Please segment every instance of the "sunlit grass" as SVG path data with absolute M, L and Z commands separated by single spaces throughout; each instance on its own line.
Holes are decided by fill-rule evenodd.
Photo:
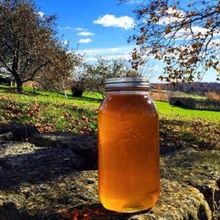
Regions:
M 24 87 L 24 91 L 23 94 L 19 94 L 15 92 L 15 88 L 8 88 L 10 87 L 0 85 L 0 96 L 12 98 L 16 101 L 23 102 L 40 102 L 45 104 L 49 103 L 60 104 L 75 105 L 79 107 L 82 107 L 86 105 L 87 107 L 92 108 L 97 108 L 100 104 L 102 97 L 100 94 L 91 92 L 85 92 L 82 97 L 77 98 L 72 96 L 70 91 L 66 91 L 67 96 L 65 96 L 64 92 L 62 93 L 53 92 L 37 91 L 35 93 L 31 87 Z
M 12 99 L 15 101 L 20 102 L 23 107 L 30 105 L 30 103 L 39 102 L 43 105 L 51 104 L 63 106 L 61 105 L 74 105 L 80 108 L 85 108 L 85 110 L 89 108 L 98 109 L 99 106 L 103 98 L 101 94 L 96 93 L 92 92 L 84 92 L 82 97 L 77 98 L 72 96 L 70 91 L 66 91 L 67 97 L 62 93 L 51 92 L 39 91 L 33 92 L 33 89 L 30 87 L 24 87 L 24 94 L 19 94 L 7 91 L 10 91 L 8 86 L 0 85 L 0 97 L 7 97 Z M 168 105 L 170 104 L 166 102 L 156 101 L 155 100 L 155 104 L 158 110 L 160 117 L 171 117 L 175 119 L 200 119 L 220 121 L 220 111 L 195 110 Z
M 0 86 L 0 115 L 8 121 L 12 121 L 22 123 L 34 124 L 40 132 L 56 131 L 60 131 L 84 134 L 93 134 L 97 135 L 97 112 L 102 100 L 102 96 L 95 93 L 84 93 L 82 97 L 77 98 L 72 96 L 70 91 L 67 91 L 67 99 L 63 93 L 48 92 L 40 91 L 34 92 L 30 89 L 25 88 L 24 94 L 19 94 L 8 91 L 6 86 Z M 202 149 L 220 149 L 220 138 L 219 134 L 220 120 L 220 111 L 209 111 L 185 109 L 180 107 L 171 106 L 166 102 L 155 101 L 155 104 L 158 110 L 160 121 L 160 141 L 162 146 L 166 146 L 173 147 L 177 146 L 188 147 L 192 147 Z
M 214 111 L 200 110 L 196 110 L 178 107 L 169 105 L 169 103 L 165 102 L 155 101 L 159 114 L 162 117 L 170 117 L 174 119 L 196 120 L 202 119 L 204 120 L 213 121 L 219 121 L 220 123 L 220 111 Z

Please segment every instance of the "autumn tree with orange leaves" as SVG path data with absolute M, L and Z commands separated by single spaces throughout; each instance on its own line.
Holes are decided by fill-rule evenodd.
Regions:
M 132 62 L 133 68 L 138 69 L 139 66 L 144 63 L 146 57 L 152 56 L 156 59 L 163 61 L 165 63 L 164 72 L 159 78 L 164 81 L 176 83 L 181 82 L 191 82 L 197 79 L 202 79 L 203 75 L 210 69 L 214 69 L 216 73 L 216 79 L 220 81 L 220 61 L 219 57 L 220 47 L 220 0 L 191 0 L 187 1 L 169 0 L 143 0 L 142 3 L 138 4 L 134 12 L 136 16 L 137 25 L 136 26 L 137 33 L 129 38 L 129 41 L 135 41 L 137 46 L 134 50 L 132 56 Z M 116 0 L 121 3 L 130 1 L 128 0 Z

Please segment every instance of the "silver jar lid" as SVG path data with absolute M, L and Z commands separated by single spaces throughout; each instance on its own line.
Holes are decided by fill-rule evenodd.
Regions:
M 124 88 L 145 89 L 149 89 L 150 85 L 148 78 L 143 77 L 125 77 L 123 78 L 110 78 L 105 80 L 105 89 L 107 90 Z

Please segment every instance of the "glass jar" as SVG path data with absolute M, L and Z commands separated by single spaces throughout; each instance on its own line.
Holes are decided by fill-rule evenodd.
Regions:
M 149 84 L 147 78 L 112 78 L 106 80 L 105 86 L 106 96 L 99 109 L 98 117 L 98 189 L 100 202 L 107 209 L 120 212 L 135 212 L 145 210 L 154 206 L 159 197 L 160 186 L 159 163 L 159 129 L 158 114 L 152 99 L 148 96 Z

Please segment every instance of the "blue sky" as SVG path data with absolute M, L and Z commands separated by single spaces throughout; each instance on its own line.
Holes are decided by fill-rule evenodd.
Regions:
M 64 43 L 69 42 L 70 48 L 86 54 L 86 58 L 88 62 L 94 62 L 98 56 L 109 58 L 117 58 L 121 57 L 129 60 L 131 52 L 134 47 L 134 43 L 127 44 L 128 37 L 134 33 L 135 17 L 133 11 L 136 7 L 135 5 L 139 0 L 132 0 L 128 3 L 120 5 L 117 4 L 116 0 L 34 0 L 41 14 L 47 14 L 45 15 L 55 14 L 58 16 L 57 23 L 57 29 L 59 34 L 64 42 Z M 146 71 L 150 72 L 149 77 L 151 82 L 156 82 L 159 76 L 162 72 L 162 64 L 151 59 L 150 66 Z M 203 81 L 216 81 L 212 71 L 211 71 L 205 75 Z
M 132 11 L 134 9 L 134 5 L 130 3 L 130 4 L 117 5 L 116 0 L 46 0 L 36 0 L 36 3 L 42 13 L 49 14 L 57 14 L 58 31 L 61 36 L 63 35 L 63 40 L 69 42 L 72 49 L 87 50 L 94 54 L 96 53 L 96 48 L 98 54 L 103 52 L 107 55 L 108 50 L 110 54 L 116 53 L 116 49 L 123 51 L 127 47 L 131 48 L 133 45 L 128 45 L 127 40 L 129 35 L 133 33 L 134 20 L 133 19 L 134 15 Z

